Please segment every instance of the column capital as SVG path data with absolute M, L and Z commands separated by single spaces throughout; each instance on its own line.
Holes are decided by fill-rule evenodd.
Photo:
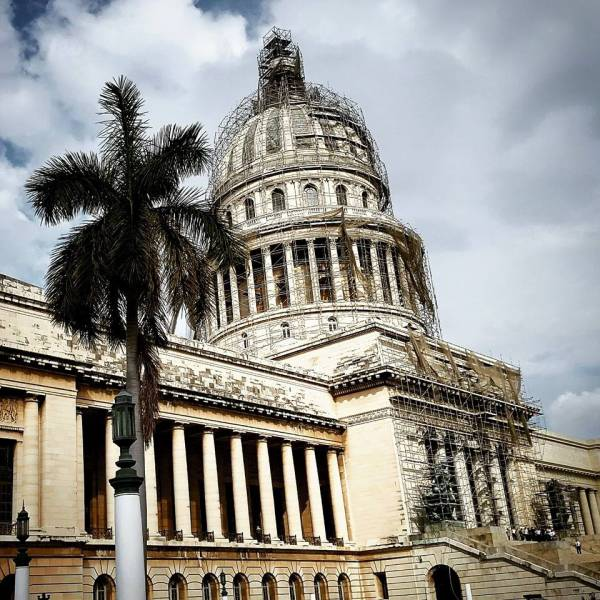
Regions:
M 85 411 L 87 407 L 76 406 L 76 414 L 78 415 L 82 415 L 84 411 Z
M 292 446 L 293 444 L 292 440 L 284 439 L 283 439 L 281 443 L 282 446 Z
M 218 428 L 216 426 L 204 425 L 202 429 L 202 433 L 205 434 L 209 434 L 214 435 L 215 432 Z
M 230 438 L 241 438 L 243 432 L 239 431 L 233 430 L 230 435 Z
M 344 450 L 345 449 L 334 446 L 328 446 L 327 448 L 327 452 L 331 454 L 337 454 L 335 455 L 343 454 Z
M 173 430 L 180 429 L 185 429 L 185 427 L 187 424 L 187 423 L 179 421 L 175 421 L 174 423 L 173 421 L 172 428 Z
M 25 391 L 24 400 L 26 402 L 34 402 L 38 404 L 40 404 L 44 396 L 43 394 L 40 394 L 36 392 L 30 391 Z

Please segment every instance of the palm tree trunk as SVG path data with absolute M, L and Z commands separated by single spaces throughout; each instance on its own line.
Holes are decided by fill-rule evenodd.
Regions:
M 139 332 L 137 299 L 129 297 L 127 301 L 126 330 L 126 388 L 133 398 L 136 426 L 136 440 L 131 448 L 132 457 L 136 461 L 135 468 L 138 476 L 145 478 L 145 461 L 144 452 L 145 445 L 143 437 L 140 406 L 139 402 L 140 382 L 140 370 L 138 352 L 138 340 Z M 142 531 L 145 532 L 147 527 L 146 494 L 145 479 L 140 488 L 140 500 L 142 520 Z

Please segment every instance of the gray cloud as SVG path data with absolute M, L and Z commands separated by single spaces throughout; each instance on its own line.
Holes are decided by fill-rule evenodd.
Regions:
M 28 172 L 52 153 L 95 146 L 97 96 L 103 81 L 124 72 L 136 81 L 146 97 L 152 123 L 204 121 L 212 135 L 222 117 L 256 86 L 256 56 L 262 34 L 273 24 L 290 28 L 304 55 L 307 78 L 328 85 L 360 102 L 389 171 L 396 217 L 415 226 L 428 244 L 444 334 L 449 340 L 521 364 L 529 393 L 545 402 L 549 426 L 582 435 L 600 435 L 581 415 L 597 414 L 597 389 L 600 385 L 600 289 L 597 264 L 600 248 L 599 110 L 600 5 L 593 0 L 473 1 L 305 1 L 277 0 L 255 3 L 244 19 L 233 2 L 207 13 L 182 0 L 121 0 L 91 11 L 92 3 L 57 0 L 28 28 L 38 52 L 24 59 L 22 40 L 10 26 L 7 0 L 0 0 L 0 105 L 0 137 L 24 152 L 21 164 L 0 147 L 0 271 L 40 283 L 50 249 L 59 232 L 38 227 L 26 210 L 21 186 Z M 569 424 L 559 416 L 561 410 L 569 410 Z

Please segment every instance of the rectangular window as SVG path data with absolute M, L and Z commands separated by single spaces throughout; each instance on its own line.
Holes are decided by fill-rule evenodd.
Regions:
M 318 278 L 320 298 L 321 302 L 333 302 L 333 296 L 332 279 L 330 265 L 329 246 L 328 239 L 324 238 L 320 238 L 315 240 L 314 244 Z
M 389 274 L 387 264 L 387 244 L 380 242 L 378 242 L 376 246 L 381 281 L 382 283 L 382 289 L 384 298 L 384 302 L 392 304 L 392 300 Z
M 238 300 L 240 312 L 240 318 L 246 318 L 249 314 L 249 308 L 248 285 L 247 275 L 245 265 L 241 263 L 238 263 L 235 268 L 238 292 Z
M 297 240 L 292 243 L 294 270 L 294 280 L 297 297 L 300 303 L 310 304 L 314 301 L 313 296 L 307 241 L 303 240 Z
M 256 309 L 258 313 L 264 312 L 268 308 L 267 299 L 267 292 L 263 258 L 261 248 L 251 251 L 250 255 L 252 266 L 255 291 Z
M 282 244 L 277 244 L 270 247 L 273 277 L 275 286 L 275 301 L 277 307 L 284 308 L 289 305 L 289 299 L 286 264 L 284 249 Z
M 13 440 L 0 440 L 0 525 L 3 531 L 6 526 L 9 529 L 14 517 L 12 504 L 13 488 L 13 466 L 14 444 Z
M 225 300 L 226 318 L 228 324 L 233 321 L 233 307 L 232 300 L 231 287 L 230 274 L 228 269 L 225 269 L 223 273 L 223 283 Z

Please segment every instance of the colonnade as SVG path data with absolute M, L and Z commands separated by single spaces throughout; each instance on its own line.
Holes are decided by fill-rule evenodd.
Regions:
M 578 489 L 578 497 L 583 525 L 585 535 L 592 534 L 600 534 L 600 514 L 597 491 L 593 489 L 585 488 L 582 487 Z
M 366 300 L 402 306 L 402 290 L 408 289 L 401 260 L 391 244 L 369 240 L 352 240 L 353 262 L 362 269 L 364 277 L 350 283 L 348 279 L 348 261 L 341 266 L 338 251 L 338 238 L 324 237 L 283 242 L 279 244 L 263 246 L 259 250 L 265 280 L 257 284 L 251 257 L 247 259 L 242 275 L 232 266 L 227 273 L 217 272 L 216 291 L 218 313 L 217 322 L 213 323 L 213 328 L 219 328 L 229 323 L 264 310 L 278 308 L 277 299 L 278 290 L 271 253 L 275 246 L 282 247 L 281 258 L 285 274 L 285 284 L 286 306 L 297 306 L 307 304 L 307 298 L 312 298 L 312 303 L 327 302 L 340 302 L 346 300 Z M 306 244 L 307 260 L 300 260 L 293 244 Z M 256 292 L 257 285 L 264 286 L 267 300 L 261 305 Z M 298 277 L 294 270 L 301 261 L 307 272 L 307 276 Z M 248 297 L 242 301 L 240 287 Z M 325 280 L 331 283 L 324 290 Z M 316 256 L 318 246 L 320 257 Z M 352 284 L 356 290 L 350 291 Z M 369 289 L 365 289 L 366 281 Z
M 304 459 L 313 542 L 326 543 L 327 539 L 321 483 L 314 446 L 301 442 L 283 441 L 251 433 L 225 430 L 219 430 L 221 440 L 226 437 L 229 446 L 235 528 L 234 538 L 245 541 L 252 540 L 256 531 L 251 531 L 250 507 L 243 444 L 254 446 L 258 475 L 261 537 L 276 543 L 282 541 L 278 539 L 277 521 L 270 453 L 271 444 L 280 448 L 287 524 L 286 538 L 301 543 L 308 540 L 303 529 L 293 446 L 302 447 Z M 188 451 L 184 423 L 174 423 L 170 430 L 175 529 L 181 538 L 190 538 L 194 535 L 217 539 L 224 539 L 222 512 L 223 508 L 219 486 L 219 469 L 226 466 L 218 463 L 215 441 L 216 430 L 208 426 L 202 428 L 198 449 L 202 457 L 203 498 L 202 503 L 206 526 L 206 532 L 192 531 L 190 492 L 188 477 Z M 347 517 L 338 457 L 339 448 L 327 447 L 327 471 L 336 544 L 348 541 Z M 148 530 L 150 536 L 159 535 L 159 518 L 154 445 L 152 442 L 145 451 Z M 114 445 L 110 439 L 112 423 L 108 416 L 105 421 L 106 433 L 106 465 L 113 465 L 116 459 Z M 114 515 L 112 510 L 107 510 L 107 528 L 113 527 Z M 107 484 L 107 507 L 113 505 L 113 497 Z M 111 472 L 107 471 L 107 479 L 111 476 Z

